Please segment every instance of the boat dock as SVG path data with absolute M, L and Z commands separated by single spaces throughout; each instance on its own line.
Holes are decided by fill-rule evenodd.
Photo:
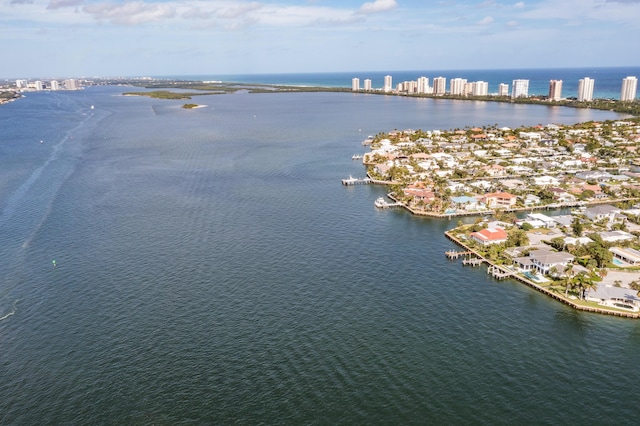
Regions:
M 342 179 L 342 184 L 345 185 L 349 186 L 354 185 L 360 185 L 367 184 L 371 183 L 371 179 L 367 178 L 355 178 L 351 176 L 348 176 L 350 177 L 346 179 Z
M 379 197 L 374 203 L 374 205 L 378 208 L 384 209 L 394 207 L 398 207 L 403 206 L 403 204 L 399 202 L 395 202 L 391 203 L 386 201 L 383 197 Z
M 476 253 L 469 251 L 446 251 L 445 254 L 448 259 L 453 259 L 451 260 L 457 259 L 461 256 L 471 255 Z
M 474 267 L 479 266 L 484 263 L 485 260 L 480 258 L 474 258 L 470 257 L 462 260 L 462 264 L 466 266 L 468 265 Z
M 487 269 L 487 274 L 489 274 L 494 278 L 500 280 L 508 278 L 514 275 L 510 272 L 505 270 L 498 266 L 494 265 L 490 265 Z

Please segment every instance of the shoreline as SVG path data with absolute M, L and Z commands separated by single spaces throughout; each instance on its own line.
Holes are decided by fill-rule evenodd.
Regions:
M 509 276 L 504 277 L 513 279 L 522 283 L 552 298 L 577 310 L 600 314 L 636 319 L 640 319 L 640 313 L 634 313 L 609 309 L 580 305 L 561 295 L 553 292 L 523 277 L 518 274 L 509 272 Z M 506 272 L 501 266 L 496 264 L 489 259 L 482 256 L 476 251 L 465 244 L 451 234 L 451 230 L 444 232 L 445 236 L 451 241 L 463 248 L 491 267 L 497 268 L 501 271 Z

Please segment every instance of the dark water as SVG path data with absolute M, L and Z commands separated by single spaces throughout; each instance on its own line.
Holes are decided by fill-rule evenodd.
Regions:
M 34 94 L 0 109 L 0 319 L 0 424 L 312 424 L 429 423 L 498 424 L 635 423 L 639 401 L 640 322 L 578 313 L 517 283 L 491 281 L 482 269 L 469 269 L 447 262 L 442 253 L 453 246 L 442 235 L 452 222 L 417 218 L 400 211 L 377 211 L 372 203 L 385 189 L 373 186 L 342 188 L 339 179 L 364 172 L 351 158 L 367 135 L 395 128 L 447 128 L 498 123 L 504 126 L 614 118 L 612 113 L 528 106 L 324 93 L 207 96 L 195 100 L 208 108 L 181 110 L 181 102 L 117 96 L 123 88 L 93 88 L 84 91 Z

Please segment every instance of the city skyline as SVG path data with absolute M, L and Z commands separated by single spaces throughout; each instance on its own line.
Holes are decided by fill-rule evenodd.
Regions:
M 260 1 L 152 0 L 125 1 L 79 0 L 0 0 L 0 25 L 3 29 L 3 49 L 5 56 L 0 78 L 27 78 L 39 76 L 108 76 L 341 72 L 358 70 L 417 69 L 506 69 L 540 67 L 623 66 L 637 65 L 628 52 L 638 51 L 640 41 L 636 35 L 640 29 L 640 0 L 542 0 L 499 2 L 494 0 L 425 2 L 414 0 L 301 0 Z M 584 45 L 589 45 L 589 54 L 584 53 Z

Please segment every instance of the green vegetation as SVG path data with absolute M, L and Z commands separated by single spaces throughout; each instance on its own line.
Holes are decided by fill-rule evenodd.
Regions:
M 217 93 L 192 93 L 174 92 L 163 90 L 157 90 L 159 91 L 145 92 L 126 92 L 122 95 L 129 96 L 147 96 L 152 98 L 163 99 L 191 99 L 192 96 L 204 95 L 213 94 Z
M 200 105 L 197 104 L 189 103 L 182 105 L 182 108 L 187 109 L 191 109 L 196 108 Z

